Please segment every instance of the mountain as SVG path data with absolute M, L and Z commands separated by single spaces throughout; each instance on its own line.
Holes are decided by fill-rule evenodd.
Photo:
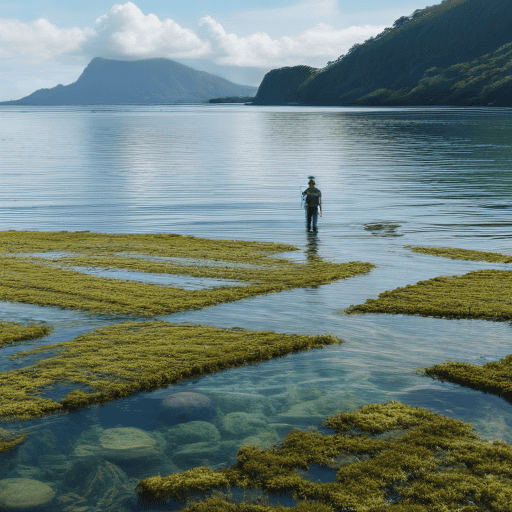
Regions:
M 303 73 L 303 66 L 270 71 L 264 78 L 253 101 L 254 104 L 274 104 L 290 102 L 325 105 L 481 105 L 512 106 L 512 0 L 445 0 L 440 4 L 417 10 L 410 16 L 403 16 L 377 36 L 354 46 L 348 52 L 322 69 L 309 68 L 307 73 Z
M 96 104 L 122 104 L 191 103 L 204 102 L 212 98 L 231 96 L 255 96 L 256 87 L 235 84 L 206 72 L 196 70 L 168 59 L 159 58 L 134 61 L 124 61 L 95 58 L 87 66 L 76 82 L 66 86 L 60 85 L 50 89 L 41 89 L 17 101 L 2 102 L 2 104 L 59 105 Z

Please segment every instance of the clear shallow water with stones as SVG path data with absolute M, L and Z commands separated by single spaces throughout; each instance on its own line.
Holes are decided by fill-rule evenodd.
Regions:
M 461 274 L 481 268 L 510 268 L 505 265 L 449 260 L 411 253 L 405 245 L 451 246 L 512 254 L 510 240 L 512 111 L 507 109 L 373 109 L 249 107 L 238 105 L 184 106 L 51 108 L 5 107 L 0 110 L 0 229 L 157 233 L 168 232 L 214 238 L 274 241 L 296 244 L 302 251 L 285 256 L 300 259 L 316 254 L 338 261 L 363 260 L 378 265 L 370 274 L 312 289 L 299 289 L 164 317 L 167 321 L 305 334 L 331 333 L 345 340 L 343 344 L 187 381 L 175 386 L 71 414 L 5 426 L 30 428 L 35 434 L 14 452 L 0 458 L 0 478 L 28 477 L 50 484 L 58 495 L 50 510 L 143 510 L 133 490 L 136 478 L 190 468 L 207 458 L 213 466 L 231 464 L 237 448 L 248 437 L 259 436 L 261 442 L 279 442 L 292 427 L 321 426 L 321 421 L 338 410 L 351 410 L 364 404 L 395 399 L 473 423 L 480 434 L 512 442 L 512 405 L 499 398 L 421 376 L 415 369 L 450 359 L 482 364 L 512 352 L 510 323 L 380 315 L 340 315 L 341 309 L 377 296 L 382 291 L 437 276 Z M 57 327 L 49 337 L 0 349 L 0 371 L 28 364 L 22 360 L 8 361 L 6 356 L 24 349 L 65 340 L 124 319 L 0 301 L 0 320 L 44 321 Z M 172 445 L 171 427 L 159 418 L 160 401 L 171 391 L 203 392 L 212 399 L 218 412 L 213 422 L 220 436 L 212 446 Z M 98 455 L 102 431 L 120 427 L 142 429 L 154 438 L 159 456 L 121 460 Z M 324 212 L 318 235 L 307 235 L 300 205 L 300 187 L 305 188 L 308 174 L 314 174 L 323 193 Z M 249 411 L 259 416 L 234 438 L 222 425 L 226 415 Z M 364 228 L 379 223 L 398 227 L 373 231 Z

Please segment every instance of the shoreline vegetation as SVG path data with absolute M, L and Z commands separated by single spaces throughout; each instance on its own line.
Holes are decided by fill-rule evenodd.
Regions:
M 300 263 L 272 256 L 278 253 L 297 251 L 298 247 L 274 243 L 205 239 L 176 235 L 112 235 L 90 232 L 0 232 L 0 300 L 70 308 L 104 314 L 117 314 L 148 318 L 210 306 L 283 290 L 318 286 L 369 272 L 375 265 L 361 262 L 333 263 L 316 256 Z M 240 286 L 224 286 L 211 289 L 185 290 L 178 287 L 157 285 L 134 281 L 91 276 L 69 268 L 77 266 L 101 269 L 119 269 L 158 274 L 235 280 L 240 281 Z
M 344 509 L 359 512 L 393 510 L 402 511 L 463 510 L 505 510 L 512 497 L 512 446 L 502 441 L 488 441 L 477 436 L 470 424 L 419 408 L 393 401 L 386 403 L 363 406 L 355 413 L 340 413 L 322 422 L 327 427 L 334 430 L 334 434 L 323 434 L 314 428 L 306 431 L 293 429 L 279 446 L 264 450 L 255 445 L 240 448 L 235 466 L 215 470 L 205 466 L 163 477 L 159 475 L 138 481 L 137 491 L 141 497 L 159 501 L 162 505 L 170 498 L 185 505 L 184 512 L 242 512 L 301 511 L 331 512 Z M 258 504 L 235 504 L 230 501 L 232 488 L 260 491 Z M 275 507 L 261 504 L 261 499 L 279 495 L 292 496 L 300 503 L 294 508 Z M 308 473 L 317 467 L 330 471 L 335 480 L 323 483 Z
M 207 103 L 250 103 L 254 100 L 254 96 L 245 96 L 243 97 L 226 97 L 209 99 Z
M 511 107 L 512 78 L 511 73 L 512 45 L 510 33 L 511 14 L 509 0 L 443 0 L 435 5 L 416 10 L 408 16 L 402 16 L 376 36 L 354 46 L 321 69 L 303 65 L 273 69 L 264 76 L 253 101 L 253 105 L 376 106 L 470 106 Z

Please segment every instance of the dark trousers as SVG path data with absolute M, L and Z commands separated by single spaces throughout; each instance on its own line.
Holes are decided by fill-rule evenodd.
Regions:
M 307 206 L 306 211 L 307 229 L 310 230 L 311 228 L 311 224 L 313 224 L 313 230 L 317 230 L 318 208 L 317 206 Z

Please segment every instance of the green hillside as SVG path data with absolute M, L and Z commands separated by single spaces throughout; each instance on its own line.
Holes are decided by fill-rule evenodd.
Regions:
M 325 68 L 311 71 L 300 84 L 295 77 L 290 76 L 291 82 L 283 85 L 283 76 L 279 83 L 274 79 L 275 69 L 265 76 L 253 103 L 266 104 L 279 102 L 283 87 L 294 90 L 294 95 L 286 94 L 286 101 L 313 104 L 361 104 L 368 105 L 451 104 L 460 105 L 491 104 L 502 106 L 512 105 L 510 86 L 512 70 L 512 0 L 445 0 L 440 4 L 417 10 L 409 16 L 403 16 L 377 36 L 352 47 L 347 54 L 328 64 Z M 283 68 L 289 75 L 292 68 Z

